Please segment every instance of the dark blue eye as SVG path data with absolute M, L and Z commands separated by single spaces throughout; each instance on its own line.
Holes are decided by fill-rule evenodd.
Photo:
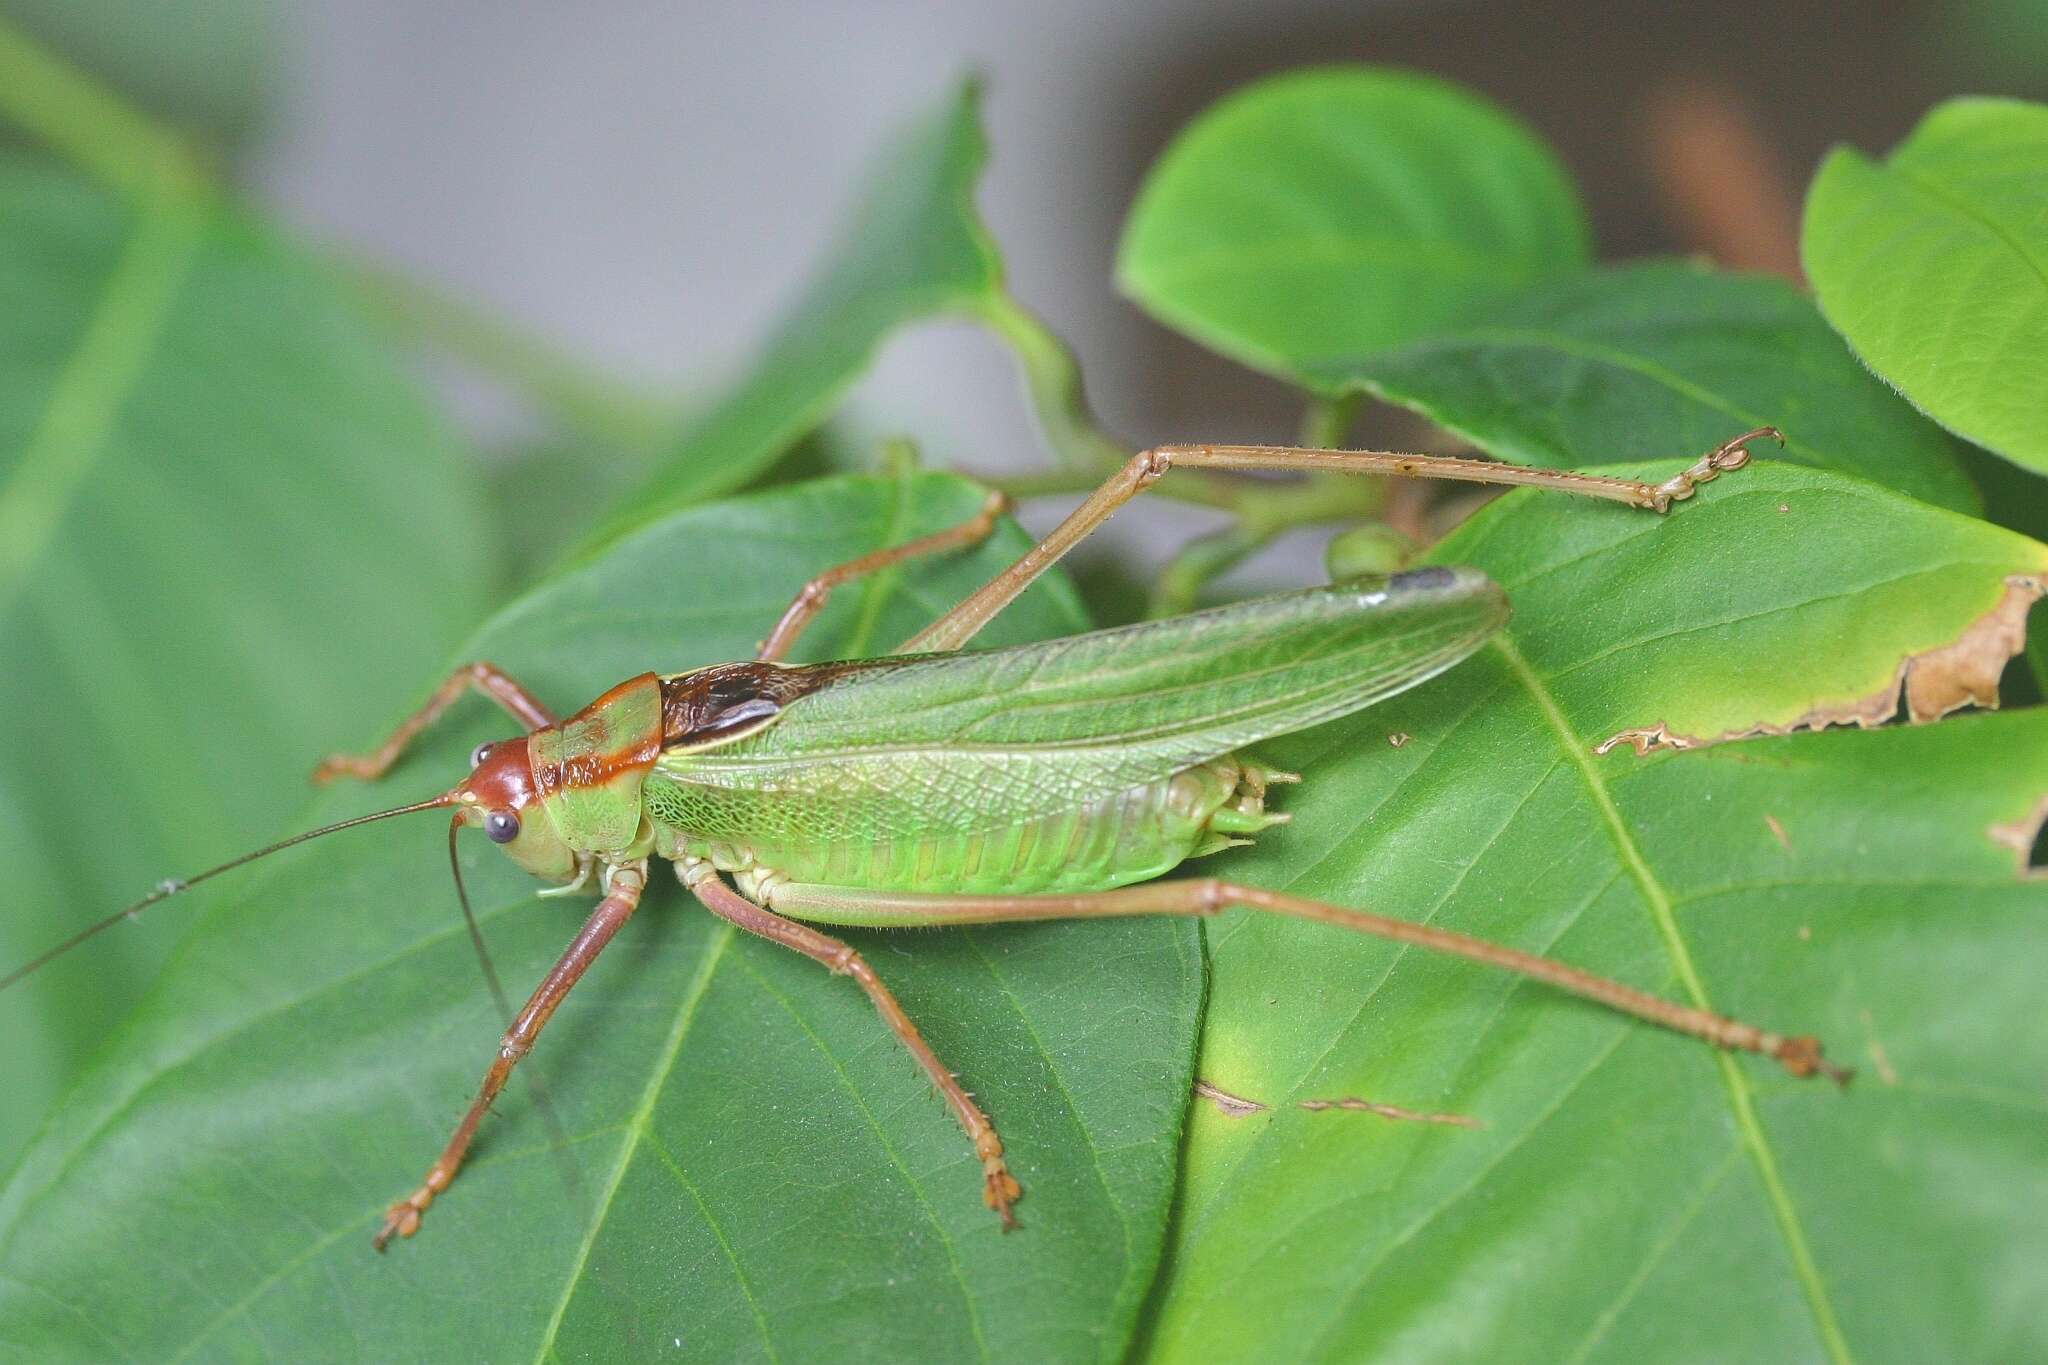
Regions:
M 493 748 L 493 744 L 487 742 L 479 745 L 473 750 L 471 761 L 473 770 L 480 766 L 487 759 Z
M 508 810 L 496 810 L 488 813 L 484 821 L 484 829 L 488 838 L 499 844 L 507 844 L 517 838 L 520 831 L 520 823 L 516 814 Z

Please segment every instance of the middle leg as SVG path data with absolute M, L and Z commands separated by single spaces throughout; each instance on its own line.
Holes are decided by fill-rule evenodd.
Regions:
M 450 1185 L 466 1158 L 481 1119 L 506 1084 L 515 1065 L 531 1050 L 543 1028 L 571 989 L 637 908 L 645 887 L 646 866 L 644 862 L 620 866 L 612 873 L 611 888 L 504 1035 L 497 1056 L 487 1071 L 474 1101 L 417 1190 L 391 1205 L 372 1245 L 382 1252 L 393 1237 L 409 1238 L 415 1234 L 428 1207 Z
M 849 976 L 862 988 L 890 1030 L 908 1050 L 943 1098 L 973 1145 L 984 1171 L 984 1203 L 998 1214 L 1006 1230 L 1016 1225 L 1010 1207 L 1021 1195 L 1021 1188 L 1005 1167 L 1002 1143 L 992 1123 L 930 1048 L 888 988 L 849 944 L 754 904 L 726 885 L 706 863 L 678 863 L 678 872 L 700 902 L 714 914 L 744 930 L 809 956 L 837 974 Z
M 1008 498 L 1000 492 L 990 492 L 980 510 L 969 520 L 941 531 L 895 546 L 883 548 L 829 568 L 811 579 L 800 589 L 768 636 L 758 647 L 756 659 L 771 661 L 782 659 L 803 629 L 824 606 L 834 588 L 910 558 L 976 545 L 993 531 L 997 518 L 1010 507 Z

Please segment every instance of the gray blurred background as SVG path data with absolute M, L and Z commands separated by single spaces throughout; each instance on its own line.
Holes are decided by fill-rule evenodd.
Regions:
M 762 6 L 461 0 L 163 0 L 0 0 L 29 29 L 182 121 L 209 129 L 244 182 L 292 223 L 452 289 L 602 369 L 668 399 L 706 391 L 741 362 L 830 240 L 858 170 L 886 131 L 937 100 L 963 70 L 986 73 L 993 161 L 981 200 L 1020 297 L 1078 349 L 1102 420 L 1133 443 L 1182 437 L 1289 439 L 1301 412 L 1283 387 L 1219 361 L 1140 316 L 1109 285 L 1120 220 L 1145 169 L 1175 128 L 1233 86 L 1286 67 L 1329 60 L 1394 63 L 1446 74 L 1507 105 L 1558 147 L 1590 204 L 1603 257 L 1695 249 L 1739 265 L 1783 269 L 1800 187 L 1824 148 L 1838 139 L 1886 148 L 1938 97 L 1963 91 L 2039 92 L 2048 60 L 2048 1 L 1871 0 L 1858 5 L 1425 0 L 1073 3 L 784 3 Z M 934 462 L 1015 470 L 1040 459 L 1004 353 L 975 328 L 941 324 L 898 337 L 841 422 L 855 438 L 915 431 Z M 456 380 L 456 403 L 484 444 L 518 437 L 531 419 L 490 386 Z M 1714 220 L 1711 177 L 1731 150 L 1753 189 Z

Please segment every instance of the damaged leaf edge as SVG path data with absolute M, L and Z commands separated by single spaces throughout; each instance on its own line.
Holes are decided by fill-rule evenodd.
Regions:
M 1999 706 L 1998 683 L 2007 661 L 2025 648 L 2028 610 L 2048 591 L 2048 580 L 2038 575 L 2015 574 L 2004 577 L 2005 590 L 1996 604 L 1964 628 L 1952 641 L 1904 657 L 1886 684 L 1863 697 L 1820 705 L 1784 723 L 1763 723 L 1706 737 L 1674 733 L 1662 721 L 1651 727 L 1624 729 L 1593 745 L 1593 754 L 1602 756 L 1625 744 L 1639 757 L 1658 749 L 1683 750 L 1763 736 L 1780 736 L 1850 724 L 1866 729 L 1885 724 L 1897 714 L 1902 696 L 1910 723 L 1927 724 L 1970 704 L 1993 710 Z
M 2034 866 L 2030 862 L 2034 846 L 2048 820 L 2048 794 L 2044 794 L 2035 803 L 2030 812 L 2019 820 L 2008 823 L 1993 823 L 1985 832 L 1992 843 L 2011 850 L 2015 857 L 2015 874 L 2022 881 L 2048 881 L 2048 866 Z

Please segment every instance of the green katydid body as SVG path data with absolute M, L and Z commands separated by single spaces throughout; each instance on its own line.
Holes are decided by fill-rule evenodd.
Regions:
M 329 756 L 315 776 L 381 777 L 418 733 L 471 687 L 486 693 L 519 720 L 526 733 L 477 750 L 469 776 L 439 796 L 308 831 L 161 888 L 0 980 L 0 990 L 91 936 L 183 888 L 311 838 L 399 814 L 451 807 L 535 876 L 574 889 L 601 872 L 603 894 L 576 937 L 510 1024 L 472 1104 L 420 1186 L 389 1208 L 374 1245 L 409 1235 L 462 1166 L 481 1119 L 558 1005 L 642 901 L 650 859 L 667 859 L 709 913 L 853 979 L 948 1104 L 981 1163 L 984 1201 L 1009 1225 L 1019 1190 L 993 1126 L 853 946 L 798 921 L 875 925 L 966 924 L 1138 914 L 1209 915 L 1237 906 L 1310 920 L 1503 968 L 1713 1044 L 1771 1055 L 1793 1075 L 1845 1078 L 1811 1037 L 1777 1035 L 1528 953 L 1450 931 L 1206 876 L 1141 884 L 1284 818 L 1263 809 L 1271 772 L 1243 755 L 1246 746 L 1348 715 L 1438 674 L 1472 653 L 1509 615 L 1503 592 L 1477 570 L 1431 568 L 1278 594 L 1166 620 L 997 650 L 957 649 L 1091 528 L 1177 462 L 1216 469 L 1329 467 L 1347 472 L 1548 485 L 1658 511 L 1749 458 L 1743 442 L 1775 432 L 1760 428 L 1724 444 L 1661 484 L 1384 452 L 1178 445 L 1139 453 L 1028 554 L 886 658 L 797 666 L 775 662 L 834 585 L 912 557 L 965 546 L 988 534 L 1004 502 L 994 494 L 967 523 L 830 568 L 804 586 L 751 661 L 628 679 L 564 721 L 513 678 L 481 660 L 459 668 L 371 754 Z
M 1477 571 L 1431 569 L 1268 596 L 1186 616 L 1017 647 L 793 667 L 754 662 L 632 680 L 567 722 L 531 735 L 526 756 L 546 823 L 529 820 L 509 851 L 530 869 L 563 877 L 572 865 L 549 845 L 611 865 L 648 854 L 728 870 L 749 897 L 780 881 L 918 893 L 1096 891 L 1148 880 L 1278 819 L 1262 812 L 1266 771 L 1237 754 L 1244 746 L 1345 715 L 1437 674 L 1466 656 L 1507 618 L 1505 596 Z

